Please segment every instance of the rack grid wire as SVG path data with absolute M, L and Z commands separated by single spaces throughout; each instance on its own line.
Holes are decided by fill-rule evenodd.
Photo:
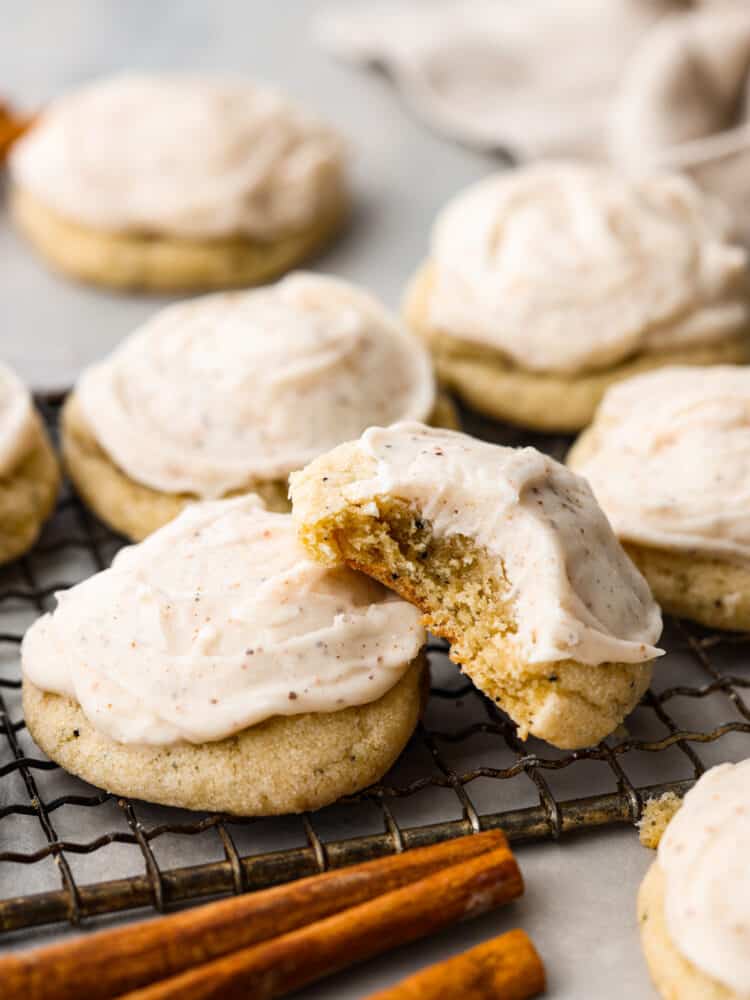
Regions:
M 97 790 L 67 774 L 41 754 L 27 733 L 21 710 L 19 648 L 25 626 L 54 604 L 54 593 L 107 566 L 124 541 L 94 519 L 66 485 L 55 514 L 30 554 L 0 572 L 0 933 L 63 921 L 75 925 L 103 915 L 144 908 L 163 909 L 269 886 L 324 870 L 494 827 L 502 827 L 512 842 L 549 838 L 611 824 L 637 822 L 646 800 L 672 790 L 682 795 L 709 765 L 750 756 L 750 672 L 745 668 L 750 635 L 710 633 L 686 622 L 668 621 L 663 642 L 668 654 L 657 664 L 653 685 L 624 727 L 598 746 L 565 753 L 534 740 L 522 744 L 512 723 L 448 661 L 443 643 L 432 640 L 428 648 L 433 684 L 424 719 L 396 767 L 381 783 L 313 815 L 261 819 L 191 813 L 133 801 Z M 531 435 L 469 417 L 464 424 L 478 436 L 513 444 L 532 443 L 561 458 L 570 441 L 566 438 Z M 61 398 L 38 400 L 54 437 Z M 24 893 L 9 896 L 4 887 L 22 869 Z

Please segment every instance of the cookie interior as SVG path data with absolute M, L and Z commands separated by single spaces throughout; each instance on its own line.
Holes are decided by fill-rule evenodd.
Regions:
M 329 504 L 322 518 L 310 523 L 303 518 L 299 536 L 316 557 L 328 562 L 343 561 L 377 579 L 422 610 L 428 629 L 451 642 L 450 656 L 518 725 L 520 737 L 535 734 L 564 749 L 592 745 L 612 732 L 643 695 L 651 677 L 650 664 L 604 664 L 592 667 L 572 660 L 530 664 L 523 661 L 511 640 L 516 629 L 505 571 L 501 561 L 466 536 L 435 537 L 429 522 L 404 500 L 382 496 L 377 498 L 377 516 L 355 503 L 332 508 Z

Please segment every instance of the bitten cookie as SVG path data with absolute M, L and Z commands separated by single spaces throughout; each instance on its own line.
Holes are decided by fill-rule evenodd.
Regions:
M 432 350 L 440 379 L 475 409 L 490 416 L 540 430 L 569 431 L 586 426 L 607 386 L 642 370 L 670 364 L 745 363 L 750 357 L 750 293 L 747 274 L 748 254 L 733 237 L 727 212 L 686 178 L 671 174 L 630 181 L 607 169 L 568 163 L 540 163 L 489 177 L 456 196 L 440 214 L 433 229 L 429 257 L 413 280 L 405 299 L 405 320 Z
M 661 626 L 661 615 L 642 577 L 623 552 L 586 483 L 557 462 L 531 448 L 511 449 L 482 442 L 465 435 L 406 422 L 387 429 L 369 428 L 360 440 L 339 446 L 291 477 L 293 512 L 304 545 L 327 566 L 343 562 L 380 580 L 423 611 L 427 628 L 451 641 L 451 658 L 517 722 L 522 739 L 532 733 L 564 749 L 589 745 L 610 734 L 639 700 L 649 682 Z
M 660 841 L 657 861 L 653 863 L 638 893 L 638 916 L 644 953 L 654 982 L 665 1000 L 741 1000 L 750 994 L 750 890 L 747 862 L 750 840 L 750 760 L 737 764 L 724 764 L 707 771 L 685 797 L 683 805 L 671 821 Z
M 59 466 L 41 419 L 35 409 L 29 392 L 16 375 L 5 365 L 0 364 L 0 564 L 6 563 L 27 551 L 35 542 L 44 522 L 54 507 L 60 483 Z
M 105 286 L 154 290 L 191 290 L 261 283 L 283 273 L 325 243 L 339 227 L 347 212 L 343 146 L 335 133 L 278 94 L 237 78 L 130 74 L 99 80 L 49 103 L 29 132 L 14 145 L 10 158 L 12 212 L 21 230 L 52 265 L 73 277 Z
M 67 770 L 109 791 L 169 805 L 250 815 L 286 813 L 318 808 L 380 779 L 404 747 L 418 720 L 425 692 L 426 666 L 421 650 L 425 637 L 416 609 L 362 575 L 343 569 L 325 569 L 312 562 L 297 542 L 291 516 L 266 511 L 257 496 L 195 504 L 142 544 L 121 550 L 111 568 L 58 595 L 57 610 L 39 619 L 25 635 L 22 650 L 24 711 L 30 733 L 41 748 Z
M 568 456 L 568 465 L 587 478 L 623 545 L 646 577 L 662 609 L 715 628 L 750 629 L 750 429 L 750 367 L 714 366 L 707 368 L 667 368 L 626 381 L 608 391 L 590 428 L 581 435 Z
M 62 421 L 62 446 L 67 469 L 79 493 L 102 520 L 132 539 L 139 540 L 174 517 L 189 502 L 251 492 L 261 495 L 271 509 L 288 510 L 287 475 L 327 449 L 363 431 L 369 424 L 412 418 L 454 423 L 455 414 L 449 402 L 437 399 L 431 361 L 425 351 L 374 298 L 343 281 L 299 272 L 263 289 L 206 296 L 166 308 L 133 333 L 109 358 L 85 371 L 65 406 Z

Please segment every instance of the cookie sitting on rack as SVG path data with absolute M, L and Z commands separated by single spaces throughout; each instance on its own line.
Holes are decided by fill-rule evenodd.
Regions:
M 26 634 L 22 648 L 24 712 L 29 731 L 39 746 L 67 770 L 108 791 L 164 804 L 247 815 L 295 812 L 317 808 L 379 780 L 392 764 L 414 731 L 426 691 L 427 667 L 421 651 L 425 638 L 418 611 L 366 577 L 346 569 L 326 569 L 311 561 L 297 541 L 291 516 L 267 511 L 256 496 L 193 505 L 171 523 L 141 544 L 121 550 L 110 568 L 57 595 L 57 609 L 39 619 Z
M 369 428 L 359 440 L 341 445 L 291 477 L 293 512 L 304 545 L 325 565 L 347 564 L 378 579 L 424 611 L 426 626 L 452 643 L 451 654 L 475 683 L 514 719 L 523 738 L 532 733 L 562 748 L 584 747 L 609 735 L 637 703 L 648 685 L 662 620 L 647 585 L 623 551 L 585 481 L 533 448 L 515 449 L 489 444 L 456 432 L 434 430 L 412 422 L 385 428 Z
M 5 563 L 23 554 L 34 544 L 44 522 L 53 509 L 60 484 L 59 466 L 41 419 L 35 408 L 29 392 L 15 373 L 5 365 L 0 364 L 0 564 Z
M 451 403 L 437 398 L 429 355 L 376 300 L 344 281 L 300 272 L 262 289 L 202 297 L 166 308 L 137 330 L 108 359 L 85 370 L 62 412 L 62 444 L 67 469 L 80 494 L 101 519 L 136 541 L 172 519 L 188 502 L 256 491 L 273 509 L 288 510 L 287 475 L 334 445 L 360 433 L 370 424 L 412 418 L 455 423 Z
M 523 426 L 548 431 L 571 431 L 586 426 L 607 386 L 640 371 L 669 364 L 745 363 L 750 357 L 750 293 L 747 251 L 737 243 L 725 208 L 705 195 L 688 178 L 664 174 L 631 181 L 610 170 L 573 163 L 541 163 L 488 177 L 456 196 L 440 214 L 433 230 L 429 258 L 413 280 L 404 305 L 407 322 L 430 346 L 440 378 L 477 411 Z
M 741 1000 L 750 994 L 750 887 L 747 859 L 750 848 L 750 760 L 735 764 L 723 764 L 707 771 L 686 795 L 682 806 L 667 827 L 658 846 L 658 859 L 652 865 L 638 893 L 638 913 L 642 943 L 651 975 L 664 998 L 671 1000 Z
M 97 81 L 54 100 L 42 111 L 27 134 L 14 145 L 10 156 L 11 206 L 20 229 L 47 260 L 68 275 L 101 285 L 152 290 L 188 290 L 246 285 L 267 281 L 286 271 L 330 239 L 348 213 L 343 145 L 335 132 L 276 93 L 238 78 L 125 74 Z
M 717 366 L 707 368 L 675 367 L 641 375 L 608 390 L 591 427 L 582 434 L 568 456 L 568 465 L 587 478 L 619 538 L 650 584 L 657 600 L 666 611 L 716 628 L 750 629 L 750 369 L 743 366 Z

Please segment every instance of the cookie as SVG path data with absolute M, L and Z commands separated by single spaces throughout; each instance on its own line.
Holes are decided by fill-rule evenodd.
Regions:
M 29 550 L 37 539 L 42 526 L 54 507 L 60 484 L 59 466 L 41 419 L 34 408 L 29 392 L 14 373 L 4 365 L 0 365 L 0 564 L 9 562 Z
M 115 289 L 174 293 L 257 285 L 272 280 L 313 255 L 329 242 L 342 225 L 348 213 L 347 201 L 343 198 L 306 230 L 281 236 L 274 241 L 263 242 L 242 237 L 232 237 L 201 240 L 143 234 L 109 233 L 85 227 L 56 213 L 28 192 L 18 188 L 10 194 L 10 211 L 15 224 L 52 268 L 75 279 Z
M 13 217 L 22 232 L 49 263 L 74 278 L 119 289 L 135 288 L 156 291 L 191 291 L 262 283 L 280 275 L 324 245 L 341 226 L 348 213 L 343 145 L 335 133 L 276 93 L 241 80 L 165 74 L 116 76 L 89 84 L 50 103 L 27 134 L 14 145 L 9 161 Z
M 581 435 L 568 456 L 568 465 L 587 478 L 623 545 L 648 581 L 658 602 L 669 613 L 694 620 L 713 628 L 744 630 L 750 628 L 750 521 L 745 510 L 750 481 L 750 449 L 746 447 L 750 409 L 750 369 L 743 366 L 713 366 L 706 368 L 670 367 L 623 382 L 607 393 L 590 428 Z
M 358 441 L 345 443 L 291 476 L 290 491 L 301 540 L 315 558 L 328 565 L 344 563 L 381 581 L 423 611 L 428 629 L 452 642 L 450 656 L 517 724 L 521 739 L 533 734 L 565 749 L 595 743 L 612 732 L 639 700 L 648 685 L 661 627 L 661 616 L 642 577 L 626 557 L 584 481 L 534 449 L 512 449 L 489 444 L 457 433 L 405 422 L 386 429 L 370 427 Z
M 690 346 L 668 351 L 639 354 L 608 369 L 578 374 L 531 372 L 515 365 L 496 350 L 452 336 L 430 327 L 428 315 L 430 289 L 433 279 L 431 265 L 426 265 L 414 278 L 406 297 L 404 315 L 406 323 L 429 347 L 440 383 L 474 410 L 498 420 L 544 432 L 575 432 L 588 425 L 607 389 L 616 383 L 645 371 L 670 365 L 746 364 L 750 359 L 750 340 L 744 334 L 727 338 L 720 343 Z
M 638 892 L 638 915 L 642 945 L 650 973 L 662 996 L 670 1000 L 740 1000 L 748 994 L 750 973 L 750 899 L 747 892 L 746 859 L 750 841 L 750 830 L 747 788 L 750 760 L 737 764 L 724 764 L 707 771 L 686 795 L 682 806 L 669 823 L 659 843 L 659 857 L 651 866 Z
M 642 946 L 651 977 L 660 993 L 667 1000 L 742 1000 L 739 995 L 704 973 L 680 953 L 670 939 L 664 915 L 664 877 L 657 862 L 653 862 L 640 888 L 638 896 L 638 916 Z
M 66 468 L 80 495 L 101 519 L 132 540 L 140 540 L 198 499 L 255 492 L 274 510 L 288 510 L 287 485 L 289 472 L 370 424 L 410 416 L 455 424 L 455 411 L 447 398 L 437 396 L 430 360 L 424 349 L 374 300 L 355 287 L 331 278 L 299 273 L 269 287 L 248 292 L 215 295 L 168 307 L 139 329 L 104 362 L 84 372 L 62 413 L 62 446 Z
M 59 596 L 56 610 L 38 620 L 27 633 L 22 646 L 24 712 L 29 731 L 44 752 L 70 772 L 108 791 L 168 805 L 249 815 L 270 815 L 318 808 L 377 781 L 387 771 L 412 735 L 425 699 L 428 669 L 421 651 L 425 636 L 417 611 L 365 577 L 346 570 L 326 570 L 311 562 L 297 543 L 290 516 L 266 511 L 258 498 L 243 498 L 195 504 L 142 544 L 121 550 L 111 567 Z
M 429 256 L 410 284 L 404 303 L 405 320 L 432 352 L 441 381 L 478 412 L 542 431 L 570 431 L 585 427 L 608 386 L 641 371 L 670 364 L 746 363 L 750 357 L 750 295 L 747 276 L 747 252 L 736 242 L 725 210 L 687 179 L 672 174 L 630 181 L 605 168 L 546 162 L 491 176 L 456 196 L 439 215 L 433 231 Z

